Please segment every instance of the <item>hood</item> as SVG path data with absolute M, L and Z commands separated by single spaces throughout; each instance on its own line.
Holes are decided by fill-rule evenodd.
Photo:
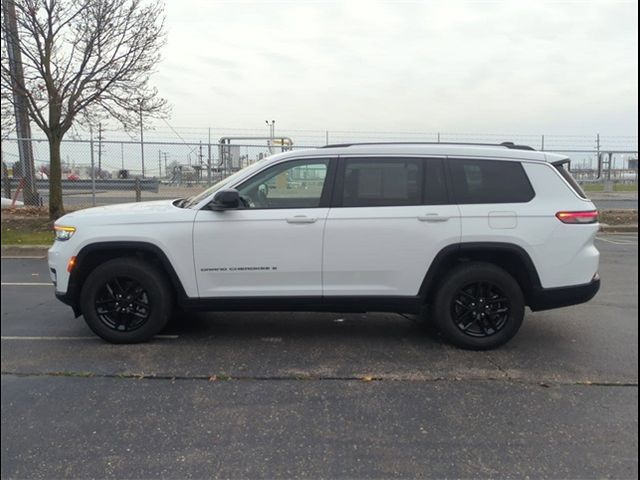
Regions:
M 74 226 L 81 223 L 88 223 L 105 225 L 120 224 L 130 224 L 151 223 L 184 220 L 195 216 L 195 211 L 190 209 L 184 209 L 174 206 L 175 199 L 118 204 L 85 209 L 66 214 L 55 222 L 57 224 Z

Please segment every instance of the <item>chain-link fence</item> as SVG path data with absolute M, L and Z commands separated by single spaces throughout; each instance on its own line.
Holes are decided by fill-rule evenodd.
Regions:
M 298 147 L 285 143 L 273 141 L 273 145 L 263 144 L 218 144 L 161 142 L 107 141 L 68 140 L 61 143 L 63 203 L 68 210 L 93 206 L 147 200 L 180 198 L 190 196 L 234 172 L 271 154 Z M 18 139 L 5 139 L 2 143 L 3 166 L 2 197 L 22 201 L 25 184 L 23 167 L 20 161 Z M 35 181 L 41 204 L 46 205 L 48 200 L 49 157 L 47 140 L 31 139 L 35 168 Z
M 194 141 L 196 134 L 178 133 L 180 141 L 163 141 L 152 137 L 149 141 L 103 139 L 101 135 L 92 139 L 71 138 L 62 142 L 61 150 L 64 206 L 69 210 L 94 206 L 145 200 L 181 198 L 190 196 L 243 167 L 271 154 L 290 149 L 311 148 L 328 144 L 359 142 L 462 142 L 495 143 L 506 141 L 529 145 L 539 150 L 564 153 L 572 159 L 572 171 L 580 182 L 595 184 L 591 187 L 614 190 L 637 190 L 637 137 L 530 135 L 494 135 L 397 132 L 393 133 L 332 131 L 293 131 L 290 136 L 273 138 L 258 136 L 259 132 L 245 130 L 220 139 L 218 143 L 210 143 L 211 131 L 198 131 L 205 140 Z M 10 138 L 2 140 L 2 197 L 23 201 L 24 168 L 20 161 L 19 145 L 22 140 Z M 36 184 L 41 204 L 46 205 L 48 201 L 49 143 L 44 139 L 29 139 L 34 157 Z

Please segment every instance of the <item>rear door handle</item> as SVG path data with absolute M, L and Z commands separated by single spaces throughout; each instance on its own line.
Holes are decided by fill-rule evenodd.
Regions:
M 300 224 L 315 223 L 318 219 L 314 217 L 309 217 L 302 215 L 298 216 L 290 217 L 285 218 L 288 223 L 296 224 Z
M 450 218 L 449 216 L 445 216 L 434 213 L 427 213 L 429 214 L 421 215 L 417 217 L 419 221 L 430 222 L 445 222 L 449 220 Z

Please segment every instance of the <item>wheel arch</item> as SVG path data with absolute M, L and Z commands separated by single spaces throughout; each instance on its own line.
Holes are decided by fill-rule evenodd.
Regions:
M 173 266 L 164 251 L 156 245 L 149 242 L 133 241 L 108 241 L 94 243 L 84 246 L 76 256 L 75 266 L 70 274 L 66 297 L 66 301 L 73 309 L 76 316 L 81 314 L 79 298 L 82 285 L 87 277 L 96 267 L 109 260 L 120 257 L 131 256 L 153 262 L 166 274 L 174 290 L 178 302 L 188 297 L 182 283 Z
M 533 299 L 533 294 L 541 289 L 541 282 L 536 268 L 528 253 L 521 247 L 515 244 L 498 242 L 468 242 L 448 246 L 444 248 L 436 255 L 425 276 L 419 291 L 419 295 L 425 303 L 431 303 L 438 285 L 438 279 L 444 275 L 454 266 L 471 261 L 482 261 L 496 265 L 502 268 L 514 277 L 518 283 L 523 293 L 527 306 Z

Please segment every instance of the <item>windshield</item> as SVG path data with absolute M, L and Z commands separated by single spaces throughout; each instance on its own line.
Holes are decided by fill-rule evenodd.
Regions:
M 242 177 L 248 173 L 259 168 L 263 163 L 263 159 L 245 167 L 244 168 L 225 178 L 214 184 L 202 192 L 194 196 L 188 198 L 186 202 L 182 206 L 184 209 L 197 204 L 217 191 L 232 183 L 237 179 Z

